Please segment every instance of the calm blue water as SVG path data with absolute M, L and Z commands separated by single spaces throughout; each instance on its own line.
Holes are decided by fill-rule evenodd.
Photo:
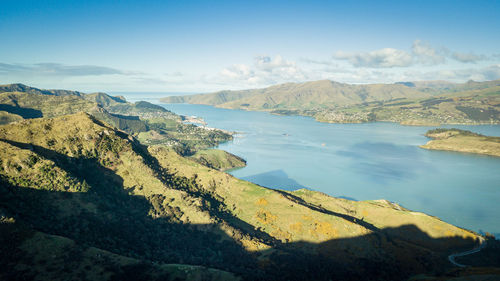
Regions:
M 399 203 L 407 208 L 436 216 L 452 224 L 474 230 L 500 234 L 500 158 L 460 153 L 424 150 L 417 146 L 429 141 L 423 134 L 432 127 L 402 126 L 394 123 L 336 124 L 319 123 L 310 118 L 297 116 L 277 116 L 266 113 L 223 109 L 200 105 L 176 104 L 160 104 L 168 109 L 179 114 L 201 116 L 212 127 L 239 132 L 234 141 L 220 145 L 220 148 L 247 159 L 247 167 L 230 172 L 235 176 L 264 186 L 291 190 L 304 187 L 326 193 L 333 196 L 357 200 L 384 199 Z M 496 125 L 480 126 L 453 126 L 488 135 L 500 136 L 500 126 Z

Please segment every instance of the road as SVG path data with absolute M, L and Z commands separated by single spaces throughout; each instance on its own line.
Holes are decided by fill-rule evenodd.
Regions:
M 459 263 L 455 261 L 455 258 L 458 257 L 464 256 L 476 253 L 480 251 L 487 245 L 486 241 L 483 237 L 479 237 L 480 241 L 480 244 L 476 247 L 475 248 L 464 252 L 452 254 L 448 256 L 449 261 L 454 265 L 460 267 L 465 267 L 468 265 L 464 265 Z

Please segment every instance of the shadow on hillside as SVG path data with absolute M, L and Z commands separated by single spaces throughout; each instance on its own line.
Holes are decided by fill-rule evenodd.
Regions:
M 446 256 L 455 249 L 467 247 L 472 248 L 474 241 L 457 237 L 436 239 L 429 236 L 414 225 L 404 225 L 396 228 L 385 228 L 380 231 L 354 237 L 333 239 L 320 243 L 313 243 L 300 241 L 286 244 L 278 250 L 274 249 L 261 252 L 265 256 L 269 256 L 269 270 L 287 274 L 285 280 L 405 280 L 413 275 L 424 273 L 435 275 L 445 274 L 452 267 Z M 301 252 L 306 248 L 317 254 L 306 254 Z
M 89 192 L 72 193 L 17 187 L 0 176 L 0 209 L 20 222 L 46 233 L 65 236 L 85 245 L 97 247 L 122 255 L 155 262 L 201 265 L 227 270 L 252 280 L 402 280 L 412 274 L 424 272 L 435 272 L 450 266 L 445 256 L 456 248 L 471 247 L 474 242 L 460 237 L 437 239 L 430 237 L 413 225 L 382 229 L 348 215 L 333 212 L 307 202 L 286 192 L 278 191 L 286 198 L 317 212 L 338 217 L 373 231 L 363 236 L 335 239 L 319 243 L 302 242 L 282 243 L 224 211 L 223 204 L 201 190 L 185 185 L 189 179 L 182 179 L 161 169 L 156 159 L 150 155 L 145 147 L 134 145 L 133 149 L 143 157 L 147 165 L 153 166 L 157 177 L 170 185 L 211 203 L 204 207 L 215 217 L 219 217 L 242 230 L 243 235 L 250 235 L 272 246 L 269 250 L 249 252 L 230 236 L 221 231 L 218 224 L 199 225 L 180 222 L 179 217 L 183 215 L 179 209 L 162 207 L 161 202 L 170 199 L 159 196 L 147 199 L 141 196 L 130 195 L 123 187 L 123 179 L 111 170 L 104 167 L 95 159 L 74 158 L 39 146 L 10 141 L 1 140 L 19 148 L 31 150 L 44 158 L 54 161 L 56 165 L 80 181 L 86 181 L 90 186 Z M 123 275 L 118 278 L 124 280 L 130 276 Z
M 270 171 L 241 178 L 241 179 L 255 183 L 264 186 L 270 187 L 272 186 L 286 190 L 290 190 L 291 191 L 303 188 L 307 188 L 302 185 L 292 178 L 289 177 L 287 173 L 282 170 L 274 170 Z
M 274 190 L 279 193 L 286 198 L 298 204 L 306 207 L 312 210 L 329 215 L 335 216 L 343 219 L 352 223 L 354 223 L 372 231 L 377 232 L 380 230 L 369 223 L 352 216 L 340 213 L 334 212 L 313 204 L 305 201 L 301 198 L 290 193 L 284 191 L 278 190 Z
M 132 148 L 134 152 L 142 156 L 146 165 L 147 165 L 156 173 L 155 176 L 164 183 L 175 189 L 179 189 L 185 191 L 190 195 L 197 198 L 201 198 L 207 203 L 204 210 L 209 212 L 211 216 L 220 218 L 227 222 L 230 225 L 241 230 L 245 234 L 250 235 L 269 245 L 276 245 L 281 243 L 281 241 L 276 239 L 265 232 L 258 229 L 244 221 L 238 218 L 228 211 L 224 202 L 217 198 L 211 193 L 207 192 L 205 188 L 198 186 L 196 178 L 188 179 L 184 177 L 177 176 L 164 169 L 155 157 L 150 154 L 146 146 L 141 144 L 136 139 L 133 143 Z
M 0 104 L 0 111 L 6 111 L 6 112 L 18 115 L 25 119 L 35 118 L 39 118 L 43 116 L 42 112 L 40 110 L 29 108 L 23 108 L 18 106 L 14 106 L 6 104 Z
M 179 219 L 182 215 L 181 211 L 175 208 L 167 209 L 161 208 L 161 204 L 153 205 L 145 197 L 130 195 L 123 187 L 123 180 L 111 170 L 104 167 L 95 159 L 73 158 L 42 147 L 6 140 L 1 140 L 22 149 L 29 149 L 44 158 L 52 160 L 60 168 L 79 181 L 86 181 L 90 187 L 89 192 L 67 192 L 40 190 L 33 188 L 24 188 L 13 185 L 0 177 L 0 207 L 18 221 L 23 222 L 42 232 L 64 236 L 79 242 L 119 254 L 136 258 L 167 263 L 183 263 L 209 266 L 219 268 L 226 264 L 232 264 L 233 271 L 242 274 L 247 272 L 247 267 L 256 268 L 255 261 L 243 247 L 221 232 L 216 225 L 201 225 L 183 224 Z M 160 216 L 155 218 L 149 215 L 151 210 Z M 170 198 L 157 198 L 162 201 Z
M 347 196 L 334 196 L 337 198 L 344 199 L 352 201 L 360 201 L 355 198 Z

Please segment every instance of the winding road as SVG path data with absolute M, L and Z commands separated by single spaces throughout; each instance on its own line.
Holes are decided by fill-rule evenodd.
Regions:
M 464 252 L 452 254 L 448 256 L 448 260 L 454 265 L 460 267 L 465 267 L 468 265 L 464 265 L 459 263 L 455 261 L 455 258 L 458 257 L 464 256 L 476 253 L 480 251 L 487 245 L 486 241 L 483 237 L 479 237 L 480 241 L 480 244 L 476 247 L 475 248 Z

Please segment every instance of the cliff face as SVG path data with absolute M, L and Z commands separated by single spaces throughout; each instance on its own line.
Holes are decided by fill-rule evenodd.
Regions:
M 154 276 L 175 276 L 173 269 L 187 268 L 202 279 L 233 278 L 233 274 L 249 279 L 280 279 L 285 280 L 330 279 L 358 280 L 368 277 L 373 280 L 400 280 L 414 274 L 439 272 L 449 266 L 445 256 L 450 252 L 464 248 L 472 248 L 477 241 L 477 234 L 453 226 L 425 214 L 410 211 L 386 201 L 370 201 L 358 202 L 334 198 L 321 193 L 305 190 L 289 192 L 264 188 L 238 179 L 184 157 L 165 147 L 140 145 L 135 139 L 86 113 L 50 118 L 37 118 L 0 126 L 0 222 L 3 242 L 2 261 L 6 265 L 0 271 L 0 276 L 30 276 L 47 271 L 46 279 L 58 274 L 76 278 L 76 274 L 92 274 L 84 271 L 67 271 L 72 264 L 97 266 L 102 256 L 110 266 L 103 266 L 101 279 L 118 278 L 127 272 L 137 272 Z M 79 261 L 63 259 L 57 263 L 39 261 L 52 254 L 49 249 L 55 240 L 63 248 L 78 253 Z M 165 264 L 189 264 L 184 267 Z M 216 268 L 230 273 L 207 269 Z

